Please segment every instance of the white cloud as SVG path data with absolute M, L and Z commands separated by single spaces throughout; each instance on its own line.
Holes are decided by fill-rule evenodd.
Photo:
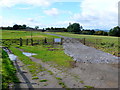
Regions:
M 48 10 L 44 10 L 44 13 L 51 16 L 55 16 L 59 14 L 59 12 L 57 8 L 52 8 Z
M 14 6 L 18 4 L 27 4 L 35 6 L 44 6 L 42 7 L 47 6 L 51 5 L 52 2 L 48 0 L 0 0 L 0 7 L 10 7 Z
M 71 19 L 81 23 L 83 25 L 84 25 L 85 28 L 96 28 L 105 29 L 109 29 L 113 27 L 118 25 L 118 5 L 117 5 L 119 0 L 83 0 L 83 1 L 80 7 L 81 7 L 82 11 L 83 12 L 75 14 L 70 18 L 73 18 Z

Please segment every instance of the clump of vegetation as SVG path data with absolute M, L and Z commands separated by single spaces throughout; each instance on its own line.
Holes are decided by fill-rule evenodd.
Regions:
M 39 79 L 39 77 L 34 77 L 31 79 Z
M 43 79 L 41 80 L 39 81 L 41 82 L 47 82 L 49 80 Z
M 48 71 L 50 75 L 53 75 L 53 72 L 49 70 Z
M 63 82 L 59 81 L 59 85 L 63 86 L 62 87 L 62 88 L 66 88 L 66 86 Z
M 19 80 L 16 75 L 16 68 L 14 66 L 12 61 L 9 60 L 11 59 L 9 59 L 7 54 L 3 49 L 2 52 L 2 59 L 0 59 L 1 62 L 2 60 L 2 71 L 0 71 L 0 75 L 2 72 L 2 89 L 4 90 L 9 88 L 9 84 L 15 83 L 19 82 Z
M 92 86 L 86 86 L 88 85 L 84 86 L 86 88 L 95 88 Z
M 37 76 L 37 74 L 33 74 L 32 77 Z
M 47 86 L 49 84 L 44 84 L 44 86 Z
M 58 80 L 62 80 L 62 78 L 58 77 L 55 78 Z
M 84 81 L 80 81 L 81 84 L 84 84 Z

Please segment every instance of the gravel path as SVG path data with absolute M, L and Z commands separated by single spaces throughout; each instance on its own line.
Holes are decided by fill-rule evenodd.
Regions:
M 64 39 L 63 48 L 64 46 L 65 52 L 66 54 L 72 57 L 73 57 L 74 60 L 82 62 L 97 63 L 108 63 L 117 64 L 118 62 L 118 57 L 112 55 L 108 53 L 106 53 L 102 51 L 98 50 L 94 48 L 90 47 L 84 45 L 78 41 L 74 39 L 70 39 L 66 38 L 68 39 Z

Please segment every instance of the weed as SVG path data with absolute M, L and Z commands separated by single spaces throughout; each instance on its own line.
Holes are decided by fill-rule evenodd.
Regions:
M 53 72 L 49 70 L 48 71 L 50 75 L 53 75 Z
M 92 86 L 86 86 L 88 85 L 84 86 L 86 88 L 95 88 Z
M 66 88 L 66 86 L 63 82 L 59 81 L 59 85 L 63 86 L 62 87 L 62 88 Z
M 58 77 L 55 78 L 58 80 L 62 80 L 62 78 Z
M 49 84 L 44 84 L 44 86 L 47 86 Z
M 41 82 L 47 82 L 49 80 L 43 79 L 41 80 L 39 81 Z
M 33 74 L 32 77 L 37 76 L 37 74 Z
M 84 84 L 84 81 L 80 81 L 81 84 Z
M 39 79 L 39 77 L 34 77 L 31 79 Z

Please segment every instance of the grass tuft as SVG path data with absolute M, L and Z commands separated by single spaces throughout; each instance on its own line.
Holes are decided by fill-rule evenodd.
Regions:
M 84 86 L 86 88 L 95 88 L 92 86 L 86 86 L 88 85 Z
M 31 79 L 39 79 L 39 77 L 34 77 Z
M 47 82 L 49 80 L 43 79 L 41 80 L 39 81 L 41 82 Z

